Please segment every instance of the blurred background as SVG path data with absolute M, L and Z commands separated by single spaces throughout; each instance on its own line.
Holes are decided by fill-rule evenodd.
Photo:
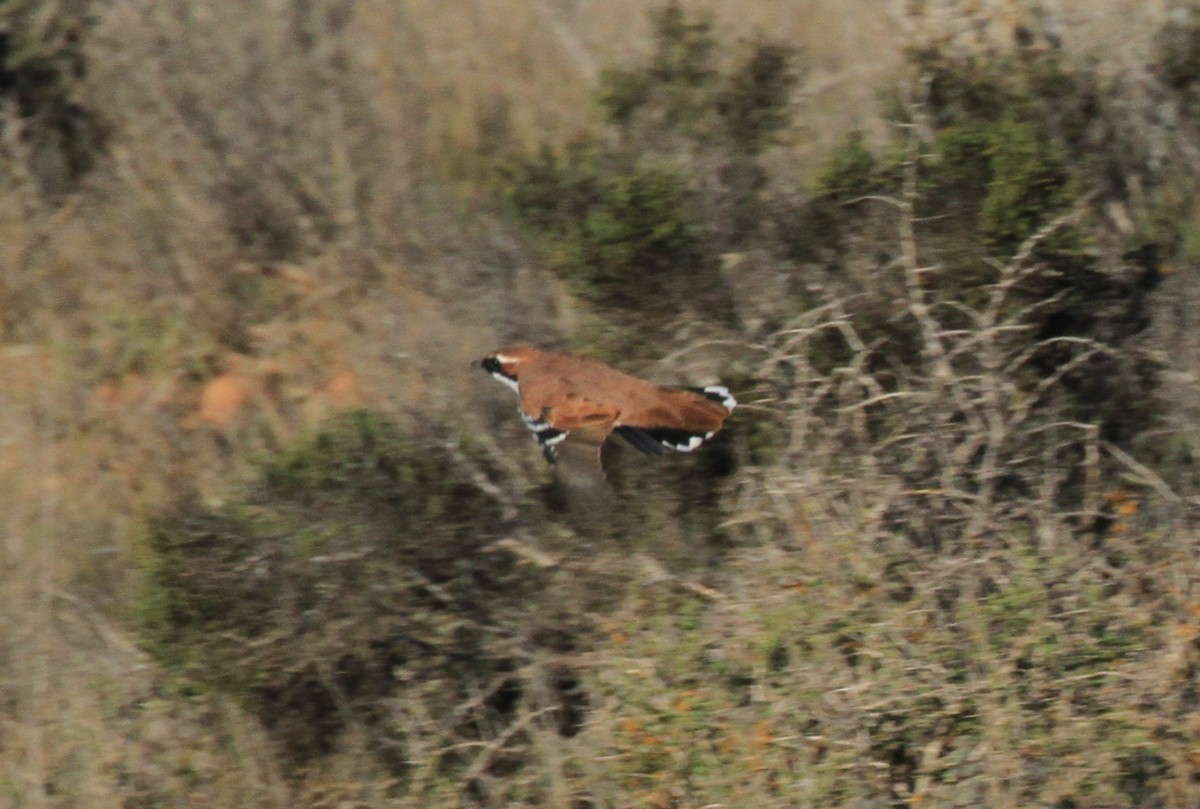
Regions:
M 745 2 L 318 0 L 0 0 L 0 720 L 0 807 L 373 807 L 1196 806 L 1200 791 L 1200 546 L 1196 529 L 1200 278 L 1200 5 L 1139 0 L 749 0 Z M 600 525 L 573 519 L 506 392 L 469 362 L 517 341 L 585 352 L 666 384 L 727 384 L 743 405 L 711 446 L 693 455 L 647 459 L 617 445 L 608 460 L 616 507 Z

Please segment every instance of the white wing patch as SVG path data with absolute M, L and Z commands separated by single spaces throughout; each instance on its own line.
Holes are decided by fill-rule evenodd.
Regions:
M 526 427 L 533 432 L 540 444 L 544 447 L 552 446 L 567 438 L 568 432 L 555 429 L 546 421 L 529 416 L 524 410 L 519 408 L 519 412 Z
M 678 444 L 665 441 L 661 442 L 665 447 L 678 451 L 687 452 L 693 451 L 701 446 L 715 434 L 714 432 L 709 432 L 703 435 L 691 435 L 687 440 L 686 444 Z
M 738 404 L 736 399 L 725 386 L 719 385 L 705 386 L 701 389 L 704 394 L 708 398 L 718 402 L 728 410 L 732 412 Z

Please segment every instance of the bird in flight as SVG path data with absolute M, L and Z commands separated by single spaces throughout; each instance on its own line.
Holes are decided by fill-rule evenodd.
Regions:
M 624 373 L 594 358 L 518 345 L 494 351 L 476 364 L 516 392 L 520 398 L 519 413 L 567 486 L 602 483 L 601 447 L 613 432 L 644 453 L 659 454 L 665 449 L 692 452 L 714 436 L 737 405 L 736 400 L 724 386 L 716 385 L 698 388 L 662 386 Z

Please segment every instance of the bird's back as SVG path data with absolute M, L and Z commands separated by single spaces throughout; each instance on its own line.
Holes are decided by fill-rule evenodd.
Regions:
M 648 427 L 687 425 L 701 432 L 718 430 L 730 411 L 703 393 L 694 390 L 660 385 L 625 373 L 598 360 L 565 353 L 545 352 L 536 365 L 523 372 L 521 379 L 522 407 L 535 418 L 547 408 L 562 407 L 572 401 L 604 411 L 614 411 L 616 425 Z

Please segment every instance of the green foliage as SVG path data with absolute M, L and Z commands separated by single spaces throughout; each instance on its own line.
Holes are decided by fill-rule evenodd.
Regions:
M 946 220 L 950 228 L 957 229 L 958 223 L 964 223 L 961 239 L 979 239 L 993 257 L 1003 260 L 1011 256 L 1039 228 L 1067 210 L 1080 196 L 1078 168 L 1070 166 L 1061 148 L 1033 123 L 1012 119 L 992 120 L 968 119 L 937 129 L 927 159 L 920 164 L 920 213 Z M 925 228 L 934 236 L 946 225 Z M 1039 253 L 1047 258 L 1050 251 L 1043 245 Z
M 928 86 L 926 104 L 936 127 L 940 128 L 962 121 L 976 121 L 995 122 L 1009 115 L 1014 101 L 1014 94 L 1007 79 L 1019 71 L 1013 70 L 1006 76 L 1006 68 L 1011 67 L 1004 55 L 991 59 L 984 57 L 958 58 L 933 47 L 909 52 L 908 61 L 916 74 L 925 78 Z M 905 119 L 909 117 L 894 99 L 896 118 Z
M 711 24 L 705 21 L 689 20 L 679 3 L 671 0 L 653 18 L 657 48 L 653 61 L 653 74 L 664 83 L 678 83 L 690 86 L 701 86 L 715 75 L 711 65 L 715 41 L 711 34 Z
M 735 149 L 750 154 L 758 153 L 768 146 L 772 137 L 789 123 L 788 106 L 796 80 L 793 65 L 795 54 L 791 48 L 774 43 L 758 43 L 744 65 L 734 70 L 716 97 L 716 110 Z
M 1010 119 L 996 120 L 966 120 L 937 130 L 926 159 L 919 164 L 917 212 L 928 224 L 919 227 L 923 237 L 949 266 L 939 292 L 955 299 L 971 299 L 990 278 L 984 259 L 1006 261 L 1038 230 L 1068 211 L 1080 196 L 1079 166 L 1070 166 L 1061 148 L 1033 123 Z M 1073 270 L 1079 263 L 1081 236 L 1075 228 L 1060 228 L 1037 244 L 1035 255 L 1061 272 Z M 893 167 L 891 173 L 894 177 L 900 169 Z M 1041 294 L 1031 286 L 1031 294 Z
M 687 210 L 688 194 L 683 178 L 673 171 L 652 167 L 635 173 L 607 178 L 601 190 L 599 203 L 580 223 L 578 235 L 579 263 L 588 284 L 619 294 L 619 286 L 631 282 L 636 274 L 649 278 L 653 282 L 679 265 L 698 259 L 699 239 L 697 225 L 680 214 Z
M 1130 350 L 1149 325 L 1148 294 L 1159 280 L 1159 264 L 1178 241 L 1182 222 L 1151 213 L 1137 218 L 1138 230 L 1117 242 L 1100 215 L 1082 215 L 1085 194 L 1137 204 L 1142 198 L 1125 198 L 1131 184 L 1120 177 L 1146 176 L 1152 160 L 1141 143 L 1105 152 L 1091 144 L 1123 138 L 1118 102 L 1109 100 L 1099 79 L 1085 69 L 1072 67 L 1056 54 L 954 58 L 933 50 L 912 54 L 913 69 L 923 76 L 928 91 L 920 107 L 896 107 L 896 115 L 909 122 L 876 158 L 860 136 L 852 136 L 825 161 L 807 201 L 794 216 L 789 256 L 827 271 L 863 343 L 881 347 L 869 354 L 867 368 L 886 391 L 919 370 L 929 355 L 915 320 L 896 311 L 896 301 L 907 307 L 906 279 L 895 277 L 897 246 L 906 176 L 915 180 L 912 257 L 922 268 L 922 295 L 935 310 L 940 329 L 974 329 L 988 306 L 1000 267 L 1025 249 L 1021 268 L 996 315 L 1017 320 L 996 347 L 1004 357 L 1027 356 L 1013 366 L 1013 384 L 1028 392 L 1056 373 L 1061 377 L 1043 404 L 1081 422 L 1098 423 L 1106 439 L 1125 442 L 1155 423 L 1162 406 L 1156 396 L 1156 367 Z M 838 333 L 810 341 L 812 366 L 828 371 L 846 362 L 848 347 Z M 954 353 L 957 370 L 967 375 L 980 369 L 970 351 Z M 876 439 L 903 427 L 903 419 L 890 427 L 874 421 Z M 1061 220 L 1075 209 L 1082 212 L 1074 221 Z
M 998 148 L 996 124 L 968 122 L 963 124 L 954 124 L 938 130 L 929 152 L 929 159 L 920 163 L 918 210 L 924 216 L 948 216 L 943 229 L 952 236 L 947 240 L 952 246 L 955 241 L 977 241 L 982 235 L 981 207 L 995 176 L 992 160 Z M 977 247 L 967 253 L 966 262 L 976 258 Z
M 809 197 L 786 227 L 782 252 L 791 259 L 807 263 L 819 263 L 832 272 L 838 272 L 845 252 L 848 231 L 861 216 L 865 196 L 892 191 L 892 184 L 886 181 L 880 162 L 869 148 L 862 131 L 854 131 L 846 135 L 842 143 L 825 156 L 816 171 Z
M 59 4 L 46 3 L 39 0 L 7 0 L 0 5 L 0 97 L 14 102 L 26 126 L 24 136 L 34 158 L 33 166 L 44 191 L 59 193 L 69 190 L 93 164 L 102 147 L 102 128 L 95 114 L 82 103 L 78 84 L 86 69 L 81 43 L 88 22 L 87 1 Z
M 636 137 L 642 147 L 654 143 L 656 148 L 678 149 L 680 139 L 708 148 L 727 149 L 726 160 L 735 155 L 757 155 L 790 123 L 789 102 L 800 75 L 796 50 L 779 42 L 757 41 L 741 61 L 723 69 L 718 43 L 708 22 L 689 19 L 677 2 L 671 2 L 654 15 L 655 50 L 646 67 L 607 70 L 602 76 L 598 100 L 608 120 L 630 138 Z
M 513 170 L 510 200 L 515 213 L 544 237 L 548 262 L 585 300 L 612 310 L 652 308 L 680 299 L 695 289 L 694 279 L 701 275 L 703 235 L 692 194 L 682 174 L 664 165 L 651 165 L 623 170 L 614 168 L 593 148 L 578 145 L 560 158 L 545 149 L 538 159 L 519 163 Z
M 855 130 L 846 136 L 843 143 L 827 156 L 817 175 L 813 190 L 813 197 L 825 198 L 844 203 L 852 201 L 879 190 L 881 186 L 879 162 L 867 146 L 862 131 Z
M 1006 121 L 995 125 L 988 134 L 988 158 L 991 177 L 980 213 L 980 233 L 1002 259 L 1008 257 L 1041 226 L 1066 210 L 1078 196 L 1077 186 L 1073 183 L 1061 152 L 1030 124 Z
M 1186 21 L 1172 21 L 1160 32 L 1154 68 L 1161 80 L 1191 107 L 1198 101 L 1197 88 L 1200 84 L 1200 23 L 1193 12 Z
M 599 102 L 612 123 L 628 124 L 636 112 L 652 101 L 662 110 L 671 126 L 689 130 L 706 114 L 712 87 L 718 77 L 714 62 L 716 41 L 711 32 L 711 24 L 705 21 L 690 20 L 677 2 L 672 1 L 652 16 L 655 35 L 655 52 L 648 67 L 634 70 L 609 69 L 602 76 Z
M 600 89 L 596 100 L 605 112 L 607 118 L 611 123 L 619 125 L 627 124 L 638 110 L 646 103 L 650 90 L 650 85 L 647 76 L 633 71 L 610 69 L 603 70 L 600 76 Z
M 726 63 L 708 22 L 690 19 L 676 2 L 654 13 L 655 50 L 644 66 L 604 72 L 598 99 L 617 137 L 569 145 L 559 154 L 545 146 L 537 157 L 518 160 L 505 175 L 505 193 L 517 218 L 538 237 L 548 264 L 571 284 L 572 290 L 605 317 L 620 322 L 633 316 L 652 324 L 681 314 L 728 322 L 731 298 L 718 270 L 720 256 L 764 227 L 766 171 L 758 161 L 790 121 L 789 104 L 799 73 L 793 48 L 766 41 L 755 42 L 743 59 Z
M 486 551 L 502 522 L 497 503 L 473 484 L 458 458 L 436 439 L 408 433 L 366 412 L 335 420 L 317 435 L 263 464 L 257 481 L 227 503 L 210 505 L 187 498 L 154 521 L 147 540 L 147 572 L 140 602 L 144 637 L 152 651 L 186 680 L 239 695 L 299 760 L 327 750 L 347 724 L 364 723 L 382 737 L 396 733 L 381 706 L 407 682 L 420 683 L 426 711 L 449 711 L 477 687 L 496 690 L 462 715 L 463 728 L 511 709 L 521 686 L 505 683 L 505 674 L 519 664 L 517 649 L 533 650 L 531 635 L 547 630 L 552 611 L 539 604 L 539 576 L 518 569 L 510 554 Z

